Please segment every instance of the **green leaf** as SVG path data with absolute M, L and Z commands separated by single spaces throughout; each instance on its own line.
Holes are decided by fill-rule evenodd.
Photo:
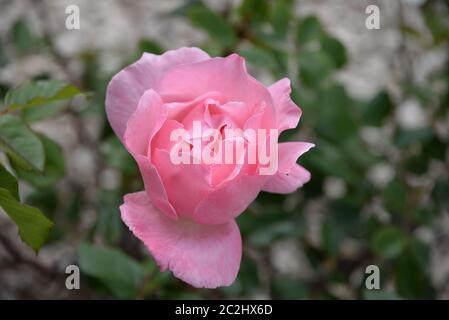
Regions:
M 270 50 L 263 49 L 256 47 L 249 47 L 251 48 L 240 50 L 240 55 L 244 57 L 249 63 L 261 68 L 265 68 L 275 71 L 278 66 L 278 62 L 277 64 L 276 58 Z
M 391 99 L 386 91 L 381 91 L 370 101 L 364 106 L 363 111 L 363 120 L 366 125 L 375 126 L 381 126 L 385 118 L 391 113 L 393 109 L 393 105 Z
M 79 262 L 82 272 L 98 280 L 108 288 L 117 298 L 124 299 L 130 299 L 135 298 L 139 290 L 143 284 L 144 276 L 143 268 L 135 261 L 118 250 L 114 249 L 100 247 L 84 243 L 79 246 L 78 253 Z
M 374 252 L 382 256 L 389 258 L 393 258 L 398 256 L 402 251 L 407 243 L 407 239 L 403 231 L 395 227 L 387 227 L 380 230 L 375 234 L 372 245 Z
M 339 68 L 346 64 L 347 60 L 347 55 L 346 50 L 343 44 L 337 39 L 333 37 L 329 36 L 325 36 L 321 41 L 321 49 L 325 52 L 326 52 L 333 62 L 336 67 Z
M 0 67 L 2 67 L 8 63 L 8 58 L 6 54 L 4 49 L 4 45 L 0 42 Z
M 420 128 L 416 129 L 397 129 L 394 135 L 394 143 L 397 147 L 402 148 L 407 148 L 415 144 L 423 143 L 427 143 L 431 141 L 434 136 L 433 132 L 431 128 Z
M 131 155 L 126 150 L 123 145 L 115 135 L 108 138 L 104 141 L 100 147 L 104 158 L 106 163 L 109 167 L 117 169 L 125 173 L 129 176 L 138 171 L 136 164 Z
M 41 105 L 37 108 L 26 108 L 21 111 L 23 120 L 29 123 L 37 122 L 38 121 L 55 116 L 67 108 L 68 105 L 66 100 L 59 100 L 61 101 L 56 101 L 48 103 Z
M 25 22 L 21 20 L 17 20 L 13 25 L 11 31 L 11 36 L 12 42 L 19 53 L 24 53 L 29 51 L 35 45 L 36 41 L 31 31 Z
M 9 161 L 16 172 L 19 178 L 23 179 L 30 183 L 37 188 L 42 188 L 51 186 L 64 176 L 65 172 L 65 163 L 62 148 L 55 142 L 43 135 L 38 135 L 43 145 L 46 160 L 43 172 L 35 172 L 24 170 L 13 161 L 15 160 Z
M 19 229 L 19 234 L 22 240 L 36 252 L 37 252 L 47 239 L 53 224 L 40 210 L 20 203 L 14 197 L 7 189 L 0 188 L 0 205 L 8 215 L 17 225 Z
M 163 53 L 165 51 L 156 41 L 149 39 L 141 39 L 138 44 L 138 48 L 140 52 L 147 52 L 159 55 Z
M 335 69 L 334 63 L 330 57 L 326 53 L 319 51 L 302 51 L 299 55 L 299 73 L 304 84 L 311 87 L 318 87 L 324 80 L 328 79 Z
M 320 91 L 320 114 L 315 124 L 317 132 L 331 141 L 341 144 L 344 141 L 357 134 L 357 127 L 356 114 L 353 109 L 354 109 L 353 103 L 343 87 L 339 85 Z M 341 149 L 339 152 L 341 158 Z
M 293 13 L 292 6 L 294 1 L 290 0 L 276 0 L 275 4 L 272 12 L 271 19 L 274 31 L 277 37 L 284 39 L 288 31 L 290 22 L 291 22 L 291 17 Z
M 3 188 L 7 190 L 13 195 L 16 200 L 20 200 L 19 197 L 19 192 L 17 179 L 10 173 L 0 164 L 0 188 Z
M 252 0 L 244 0 L 241 5 L 239 9 L 239 14 L 240 12 L 241 18 L 245 21 L 249 21 L 252 25 L 256 26 L 263 22 L 267 20 L 269 14 L 269 10 L 268 1 Z
M 5 97 L 4 102 L 5 108 L 10 110 L 23 109 L 50 103 L 51 102 L 69 99 L 81 93 L 77 87 L 70 85 L 58 80 L 41 80 L 39 81 L 26 83 L 8 92 Z
M 404 214 L 405 207 L 406 203 L 407 191 L 407 187 L 404 182 L 398 179 L 395 179 L 389 183 L 383 191 L 383 198 L 384 204 L 387 210 L 392 213 L 399 216 Z
M 305 46 L 315 41 L 319 41 L 321 37 L 325 34 L 325 32 L 322 26 L 317 17 L 313 16 L 309 16 L 300 21 L 297 32 L 296 40 L 300 48 Z
M 363 291 L 363 296 L 365 300 L 401 300 L 401 298 L 394 293 L 381 290 L 367 290 Z
M 98 211 L 99 213 L 98 220 L 96 224 L 96 229 L 103 237 L 107 242 L 112 244 L 117 243 L 120 239 L 121 234 L 123 225 L 120 218 L 120 214 L 119 207 L 122 202 L 122 198 L 121 194 L 115 191 L 111 191 L 101 190 L 99 197 Z
M 335 255 L 339 253 L 340 249 L 341 242 L 343 237 L 341 230 L 333 223 L 332 219 L 327 220 L 322 226 L 321 231 L 322 245 L 323 247 L 329 255 Z
M 395 266 L 395 278 L 396 288 L 399 295 L 407 299 L 432 299 L 434 296 L 434 291 L 431 285 L 431 281 L 427 272 L 423 267 L 419 259 L 411 249 L 405 251 L 399 258 Z
M 308 291 L 307 287 L 301 280 L 297 279 L 293 279 L 288 277 L 283 276 L 281 277 L 277 277 L 273 280 L 272 285 L 272 289 L 275 299 L 303 299 L 307 298 Z
M 206 7 L 202 5 L 197 5 L 189 9 L 188 16 L 191 20 L 192 24 L 202 29 L 208 33 L 213 39 L 221 44 L 224 48 L 228 48 L 233 46 L 236 42 L 237 38 L 231 26 L 223 17 Z
M 38 171 L 44 171 L 45 155 L 42 143 L 36 135 L 20 118 L 12 115 L 4 115 L 0 117 L 0 147 L 5 151 L 22 167 L 26 169 L 34 169 Z

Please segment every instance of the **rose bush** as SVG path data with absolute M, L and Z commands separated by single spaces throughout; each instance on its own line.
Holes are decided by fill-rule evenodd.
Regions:
M 169 51 L 159 56 L 146 53 L 136 62 L 115 75 L 107 87 L 106 108 L 109 121 L 114 131 L 137 162 L 144 181 L 145 191 L 126 195 L 121 210 L 122 219 L 129 228 L 146 246 L 162 270 L 170 269 L 175 276 L 196 287 L 213 288 L 232 284 L 238 272 L 242 251 L 240 232 L 235 220 L 257 196 L 260 190 L 277 193 L 291 193 L 310 179 L 310 173 L 296 162 L 298 157 L 312 147 L 311 143 L 297 142 L 279 143 L 277 171 L 272 175 L 260 175 L 260 164 L 246 161 L 233 164 L 174 164 L 170 157 L 170 153 L 178 142 L 169 138 L 173 130 L 182 128 L 192 133 L 192 122 L 198 121 L 207 128 L 213 128 L 222 132 L 226 128 L 255 129 L 276 129 L 280 132 L 297 126 L 302 111 L 290 99 L 290 83 L 288 79 L 282 79 L 267 88 L 247 73 L 244 59 L 236 54 L 225 57 L 211 57 L 198 48 L 182 48 L 177 50 Z M 195 137 L 193 133 L 185 142 L 190 147 L 195 145 L 192 140 L 197 139 L 209 141 L 209 137 Z M 245 140 L 245 148 L 254 147 L 255 142 Z M 221 141 L 243 137 L 226 137 L 224 133 Z

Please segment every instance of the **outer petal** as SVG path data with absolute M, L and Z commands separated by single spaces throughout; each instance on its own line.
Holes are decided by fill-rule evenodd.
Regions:
M 167 193 L 160 176 L 157 170 L 151 163 L 149 159 L 145 156 L 140 155 L 136 155 L 135 158 L 143 178 L 146 192 L 154 205 L 160 210 L 168 216 L 174 219 L 178 219 L 178 214 L 169 201 Z
M 242 251 L 241 239 L 237 224 L 233 221 L 219 225 L 202 225 L 189 221 L 182 220 L 174 221 L 162 214 L 152 205 L 145 192 L 125 195 L 125 202 L 120 208 L 123 221 L 138 238 L 142 240 L 153 256 L 162 270 L 170 269 L 175 276 L 195 287 L 215 288 L 221 286 L 227 286 L 233 284 L 239 269 Z
M 310 180 L 310 173 L 305 169 L 297 164 L 296 163 L 298 157 L 299 157 L 313 147 L 315 146 L 311 143 L 299 142 L 287 142 L 279 144 L 279 167 L 278 171 L 275 175 L 271 176 L 263 187 L 263 191 L 285 194 L 293 192 L 304 184 Z
M 288 78 L 284 78 L 271 85 L 268 89 L 273 99 L 276 111 L 277 117 L 277 126 L 280 132 L 287 129 L 291 129 L 297 126 L 302 112 L 300 108 L 291 100 L 290 95 L 291 92 L 290 81 Z
M 159 95 L 154 90 L 150 89 L 145 91 L 141 98 L 135 111 L 130 117 L 127 124 L 127 128 L 124 134 L 123 141 L 128 150 L 133 154 L 150 155 L 150 150 L 149 146 L 152 139 L 162 126 L 166 120 L 167 116 L 167 112 Z
M 169 200 L 179 217 L 193 217 L 195 208 L 204 196 L 210 193 L 212 189 L 209 183 L 210 179 L 210 169 L 200 164 L 173 164 L 170 158 L 170 153 L 164 150 L 159 149 L 155 149 L 152 162 L 157 168 L 158 172 L 167 194 Z
M 195 220 L 201 223 L 210 224 L 218 224 L 227 222 L 232 220 L 239 215 L 255 200 L 266 180 L 268 176 L 250 175 L 240 175 L 234 179 L 226 182 L 203 199 L 199 204 L 195 211 Z
M 106 94 L 106 110 L 109 121 L 116 134 L 122 139 L 126 129 L 126 125 L 129 118 L 135 110 L 141 97 L 146 90 L 151 89 L 158 90 L 160 79 L 163 77 L 167 70 L 176 65 L 191 63 L 209 59 L 209 55 L 197 48 L 180 48 L 180 49 L 169 51 L 159 56 L 147 53 L 144 53 L 139 60 L 121 71 L 113 77 L 108 86 Z
M 127 128 L 123 139 L 126 147 L 136 160 L 144 181 L 145 189 L 155 206 L 170 217 L 176 219 L 178 214 L 170 203 L 165 189 L 159 174 L 155 167 L 150 163 L 151 151 L 150 144 L 152 139 L 160 129 L 166 119 L 167 111 L 163 106 L 162 102 L 158 94 L 151 89 L 145 92 L 139 102 L 137 110 L 133 113 L 129 119 Z

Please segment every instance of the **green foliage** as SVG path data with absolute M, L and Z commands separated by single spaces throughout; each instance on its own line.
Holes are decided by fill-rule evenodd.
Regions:
M 48 80 L 44 81 L 31 82 L 6 92 L 3 105 L 0 111 L 0 148 L 7 156 L 10 165 L 14 170 L 17 177 L 29 183 L 36 188 L 52 187 L 55 183 L 65 175 L 65 168 L 64 159 L 61 147 L 49 138 L 34 132 L 27 122 L 26 111 L 50 105 L 55 102 L 69 99 L 80 93 L 77 88 L 59 81 Z M 4 166 L 0 164 L 0 206 L 15 223 L 19 229 L 19 234 L 24 242 L 37 252 L 49 237 L 53 223 L 38 209 L 20 202 L 18 184 L 16 177 L 6 170 Z M 28 37 L 26 31 L 22 25 L 16 25 L 14 30 L 15 38 L 19 43 Z M 48 198 L 46 198 L 44 206 L 48 208 Z M 37 118 L 41 119 L 42 115 Z
M 42 143 L 36 134 L 18 117 L 14 115 L 7 114 L 0 117 L 0 147 L 17 162 L 17 164 L 27 170 L 33 169 L 39 171 L 43 171 L 45 162 L 45 155 Z
M 53 80 L 48 80 L 44 81 L 40 81 L 28 83 L 9 91 L 6 95 L 4 101 L 4 108 L 9 110 L 24 109 L 51 103 L 56 101 L 69 99 L 81 93 L 79 89 L 73 85 L 69 85 L 61 81 Z
M 381 256 L 390 258 L 397 257 L 403 250 L 407 243 L 406 237 L 401 229 L 394 227 L 386 227 L 386 228 L 378 230 L 374 237 L 373 242 L 373 251 Z
M 19 234 L 22 240 L 35 251 L 38 252 L 40 247 L 44 244 L 48 237 L 52 226 L 53 226 L 52 222 L 46 218 L 44 214 L 38 209 L 22 204 L 6 189 L 0 186 L 0 206 L 17 225 L 19 229 Z
M 235 34 L 232 28 L 224 18 L 218 14 L 213 11 L 202 5 L 194 6 L 188 10 L 188 16 L 194 25 L 206 31 L 212 38 L 217 40 L 224 48 L 228 48 L 234 45 L 236 38 Z
M 43 146 L 45 157 L 45 163 L 42 173 L 24 170 L 13 160 L 10 161 L 11 164 L 18 176 L 20 178 L 28 182 L 37 188 L 49 187 L 53 185 L 65 175 L 65 166 L 63 153 L 61 147 L 56 143 L 47 137 L 40 135 L 39 136 Z
M 80 267 L 83 273 L 98 280 L 113 293 L 115 297 L 122 299 L 127 299 L 136 298 L 139 291 L 143 283 L 144 277 L 144 270 L 138 263 L 118 250 L 99 247 L 87 244 L 80 244 L 78 252 L 78 256 Z
M 20 200 L 19 194 L 18 183 L 16 179 L 11 173 L 7 171 L 5 167 L 0 164 L 0 186 L 8 191 L 16 200 Z

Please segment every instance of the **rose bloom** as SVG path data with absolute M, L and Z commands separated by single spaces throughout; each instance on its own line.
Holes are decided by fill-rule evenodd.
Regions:
M 237 276 L 242 254 L 242 241 L 235 218 L 242 213 L 261 191 L 286 194 L 293 192 L 310 179 L 310 173 L 296 162 L 297 158 L 314 146 L 310 143 L 300 142 L 278 143 L 278 168 L 272 175 L 262 175 L 259 171 L 260 164 L 245 161 L 234 164 L 225 163 L 211 164 L 200 163 L 174 164 L 169 155 L 177 143 L 185 143 L 193 147 L 192 139 L 205 138 L 192 136 L 185 141 L 172 141 L 171 134 L 175 129 L 184 129 L 191 133 L 193 121 L 200 121 L 203 127 L 216 129 L 223 133 L 225 128 L 256 129 L 277 129 L 279 133 L 286 129 L 296 128 L 302 111 L 290 98 L 290 82 L 285 77 L 267 88 L 247 73 L 244 59 L 236 54 L 225 57 L 211 57 L 199 48 L 181 48 L 158 55 L 145 53 L 138 61 L 119 72 L 109 83 L 106 95 L 106 110 L 109 121 L 114 131 L 137 162 L 144 182 L 145 191 L 126 195 L 120 208 L 122 220 L 129 228 L 146 246 L 162 270 L 171 270 L 176 277 L 195 287 L 213 288 L 231 285 Z M 257 142 L 245 142 L 245 149 Z M 219 143 L 229 137 L 220 137 Z

